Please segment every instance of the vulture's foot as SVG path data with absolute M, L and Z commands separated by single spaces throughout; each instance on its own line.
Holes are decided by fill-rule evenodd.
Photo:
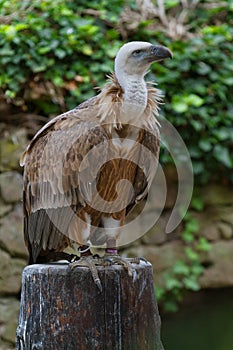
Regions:
M 147 261 L 143 258 L 136 257 L 134 258 L 124 258 L 117 254 L 112 254 L 107 252 L 105 255 L 104 260 L 105 260 L 107 264 L 111 265 L 118 264 L 123 266 L 127 271 L 129 276 L 132 276 L 134 282 L 136 279 L 137 275 L 136 271 L 133 266 L 133 264 L 140 264 L 141 259 L 142 260 Z
M 101 265 L 100 261 L 103 260 L 96 255 L 94 257 L 90 251 L 89 245 L 84 247 L 81 247 L 79 250 L 80 254 L 80 258 L 79 258 L 74 261 L 70 263 L 70 267 L 72 271 L 75 267 L 82 267 L 80 266 L 88 267 L 91 272 L 93 279 L 95 283 L 101 292 L 102 292 L 102 287 L 101 283 L 96 266 Z

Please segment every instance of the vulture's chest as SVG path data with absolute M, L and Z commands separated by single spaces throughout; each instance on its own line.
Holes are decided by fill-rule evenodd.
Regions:
M 111 140 L 112 152 L 115 153 L 115 156 L 126 158 L 131 154 L 137 152 L 139 149 L 141 140 L 143 137 L 143 130 L 135 126 L 129 125 L 125 125 L 127 126 L 124 126 L 120 129 L 113 129 L 111 136 Z
M 130 126 L 124 126 L 120 129 L 113 129 L 108 147 L 108 158 L 102 167 L 98 179 L 97 189 L 101 197 L 105 199 L 108 203 L 111 202 L 115 212 L 119 211 L 123 208 L 127 206 L 133 195 L 133 184 L 135 180 L 140 153 L 140 139 L 142 136 L 142 131 L 138 128 Z

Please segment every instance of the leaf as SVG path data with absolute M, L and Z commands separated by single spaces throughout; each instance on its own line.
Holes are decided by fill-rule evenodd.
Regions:
M 178 260 L 177 262 L 176 260 L 175 266 L 173 268 L 173 272 L 176 274 L 184 275 L 188 275 L 190 273 L 190 269 L 186 264 L 185 262 Z
M 17 31 L 24 30 L 29 28 L 29 24 L 25 23 L 19 23 L 15 25 L 15 28 Z
M 221 163 L 226 166 L 226 167 L 231 168 L 233 167 L 233 159 L 228 149 L 219 144 L 216 144 L 213 150 L 213 154 L 216 159 Z
M 204 269 L 204 267 L 198 263 L 199 264 L 194 264 L 190 267 L 191 273 L 192 274 L 196 276 L 197 277 L 198 277 L 203 273 Z
M 224 84 L 231 86 L 233 85 L 233 77 L 226 77 L 221 79 Z
M 83 45 L 81 49 L 82 53 L 88 56 L 91 56 L 93 52 L 92 48 L 90 47 L 92 46 L 87 45 Z
M 208 139 L 204 139 L 200 140 L 198 144 L 201 149 L 206 152 L 210 151 L 212 148 L 212 144 L 210 140 Z
M 199 224 L 198 220 L 194 218 L 191 218 L 186 224 L 185 229 L 188 231 L 193 233 L 198 232 L 200 227 Z
M 200 237 L 198 242 L 197 245 L 197 249 L 201 251 L 209 251 L 211 249 L 211 245 L 205 237 Z
M 217 139 L 221 141 L 228 140 L 233 140 L 233 128 L 225 128 L 223 127 L 213 131 L 213 133 L 217 138 Z
M 174 110 L 178 113 L 183 113 L 187 111 L 188 110 L 188 106 L 186 102 L 183 100 L 182 96 L 179 96 L 175 95 L 172 99 L 172 106 Z
M 198 211 L 202 211 L 204 207 L 204 202 L 202 198 L 198 197 L 193 197 L 191 203 L 192 208 L 193 208 Z
M 166 280 L 166 288 L 167 290 L 171 290 L 175 288 L 180 288 L 181 286 L 181 282 L 174 278 L 170 277 L 170 278 Z
M 188 231 L 184 231 L 182 234 L 182 238 L 185 242 L 190 243 L 192 243 L 194 241 L 194 237 L 193 233 Z
M 190 277 L 185 277 L 183 281 L 186 288 L 192 290 L 192 291 L 196 291 L 200 290 L 200 286 L 196 278 Z
M 203 128 L 203 123 L 201 121 L 193 119 L 192 121 L 191 119 L 191 124 L 196 131 L 201 131 Z
M 48 47 L 42 47 L 38 48 L 38 53 L 42 55 L 46 54 L 46 53 L 50 52 L 51 48 L 47 46 Z
M 185 250 L 186 256 L 192 261 L 197 261 L 199 260 L 199 256 L 198 253 L 197 253 L 190 247 L 186 247 Z
M 197 71 L 200 75 L 208 75 L 206 74 L 210 73 L 211 69 L 211 67 L 205 63 L 203 62 L 199 62 L 198 66 Z
M 189 95 L 184 97 L 185 102 L 189 105 L 196 107 L 200 107 L 204 102 L 204 99 L 195 94 L 191 94 Z
M 61 59 L 65 57 L 66 55 L 66 51 L 65 50 L 60 48 L 56 48 L 55 51 L 55 55 L 59 58 Z

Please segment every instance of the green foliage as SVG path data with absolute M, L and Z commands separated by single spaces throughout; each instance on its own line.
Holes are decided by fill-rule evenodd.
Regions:
M 122 42 L 117 26 L 117 22 L 126 2 L 133 10 L 138 11 L 134 1 L 115 0 L 110 3 L 104 0 L 84 2 L 86 1 L 56 0 L 56 7 L 53 0 L 42 0 L 35 2 L 23 14 L 20 10 L 22 4 L 14 0 L 8 1 L 0 0 L 0 10 L 3 15 L 7 15 L 14 10 L 15 14 L 10 22 L 0 24 L 0 81 L 1 93 L 6 100 L 29 110 L 35 109 L 42 114 L 49 114 L 72 108 L 95 93 L 93 87 L 102 85 L 105 80 L 105 75 L 113 69 L 113 59 Z M 174 60 L 161 65 L 154 65 L 151 74 L 155 74 L 161 88 L 165 91 L 166 101 L 163 113 L 177 128 L 187 145 L 192 157 L 196 179 L 202 183 L 217 178 L 220 174 L 232 179 L 233 159 L 232 155 L 233 133 L 233 107 L 231 93 L 233 83 L 232 72 L 233 67 L 231 58 L 233 51 L 232 40 L 233 30 L 231 25 L 233 8 L 226 1 L 219 1 L 216 6 L 211 6 L 204 12 L 201 4 L 189 13 L 188 21 L 191 35 L 184 38 L 171 39 L 168 34 L 158 26 L 158 31 L 153 19 L 142 19 L 136 34 L 132 34 L 129 40 L 145 40 L 153 42 L 160 42 L 170 47 L 174 54 Z M 178 0 L 164 0 L 165 11 L 178 10 L 180 5 Z M 40 84 L 40 90 L 35 96 L 30 92 Z M 164 163 L 170 160 L 164 152 L 161 158 Z M 52 83 L 53 94 L 48 86 L 47 82 Z M 25 7 L 29 2 L 24 0 Z
M 119 36 L 117 32 L 106 26 L 105 22 L 107 18 L 114 24 L 121 7 L 122 1 L 114 1 L 113 5 L 119 9 L 115 12 L 111 10 L 108 1 L 92 1 L 88 7 L 94 11 L 101 11 L 99 20 L 89 14 L 83 15 L 87 3 L 78 1 L 56 1 L 56 6 L 52 0 L 37 1 L 32 11 L 27 12 L 22 16 L 15 16 L 10 23 L 0 25 L 0 85 L 6 99 L 21 105 L 29 104 L 24 95 L 31 101 L 30 91 L 36 84 L 50 82 L 56 88 L 61 88 L 66 100 L 66 109 L 72 108 L 94 94 L 93 86 L 102 85 L 105 74 L 113 69 L 112 61 L 120 45 L 118 41 Z M 44 88 L 33 102 L 41 113 L 49 114 L 49 110 L 43 101 L 48 93 L 45 83 Z M 57 104 L 57 114 L 61 108 L 57 98 L 52 98 L 49 105 Z M 5 2 L 0 0 L 0 8 L 4 9 Z M 56 111 L 51 107 L 53 113 Z
M 175 54 L 173 62 L 168 62 L 163 76 L 167 78 L 164 82 L 164 90 L 166 87 L 166 100 L 169 102 L 165 104 L 164 113 L 177 128 L 187 145 L 192 159 L 194 171 L 197 180 L 202 183 L 212 180 L 216 180 L 220 174 L 224 175 L 232 180 L 233 156 L 232 158 L 233 130 L 232 126 L 233 120 L 233 105 L 231 95 L 232 86 L 231 71 L 233 67 L 231 60 L 233 49 L 230 43 L 233 31 L 225 25 L 222 25 L 213 27 L 207 26 L 200 31 L 200 38 L 195 37 L 185 42 L 182 41 L 173 43 L 171 45 Z M 173 74 L 169 74 L 170 71 L 179 71 L 179 78 Z
M 200 290 L 198 279 L 204 269 L 200 261 L 200 252 L 205 251 L 209 251 L 211 247 L 210 243 L 203 237 L 199 237 L 196 235 L 199 230 L 199 225 L 197 220 L 189 213 L 186 214 L 184 221 L 185 225 L 182 235 L 182 239 L 183 239 L 185 256 L 184 260 L 176 260 L 170 271 L 163 274 L 164 287 L 156 287 L 156 294 L 157 298 L 163 305 L 164 311 L 169 312 L 174 312 L 178 310 L 178 303 L 182 301 L 185 291 L 196 291 Z
M 0 95 L 8 101 L 23 109 L 46 115 L 55 114 L 71 108 L 95 94 L 93 87 L 103 85 L 107 75 L 113 68 L 113 59 L 122 42 L 121 33 L 128 31 L 128 40 L 146 40 L 154 43 L 159 42 L 170 47 L 174 54 L 174 60 L 152 66 L 151 80 L 157 80 L 161 89 L 165 92 L 165 105 L 162 112 L 178 130 L 186 143 L 192 158 L 196 180 L 202 183 L 224 177 L 233 181 L 233 159 L 232 155 L 233 135 L 233 105 L 231 93 L 233 82 L 232 74 L 233 66 L 232 61 L 233 9 L 229 2 L 219 0 L 214 6 L 210 6 L 210 1 L 197 2 L 195 7 L 189 9 L 187 17 L 188 28 L 184 35 L 171 37 L 169 29 L 164 27 L 159 18 L 142 18 L 136 31 L 129 29 L 123 30 L 118 24 L 119 17 L 127 4 L 130 9 L 132 18 L 140 12 L 134 0 L 127 1 L 117 0 L 109 2 L 105 0 L 98 1 L 62 0 L 57 0 L 55 5 L 53 0 L 42 0 L 33 2 L 12 0 L 8 1 L 0 0 L 0 10 L 3 18 L 13 12 L 11 19 L 0 24 Z M 164 12 L 174 18 L 181 9 L 181 0 L 164 0 Z M 172 161 L 164 150 L 161 157 L 162 163 Z
M 191 155 L 197 182 L 202 183 L 209 181 L 215 181 L 220 177 L 233 181 L 233 158 L 232 154 L 233 140 L 233 108 L 232 91 L 233 81 L 232 74 L 233 66 L 232 62 L 233 48 L 232 44 L 233 30 L 233 10 L 229 2 L 219 1 L 213 6 L 208 6 L 209 1 L 202 1 L 194 10 L 190 11 L 187 21 L 189 28 L 188 36 L 171 40 L 164 30 L 154 31 L 144 28 L 141 32 L 141 39 L 151 41 L 156 40 L 168 46 L 174 52 L 174 59 L 161 65 L 154 65 L 151 70 L 156 76 L 160 87 L 165 93 L 165 104 L 163 111 L 166 118 L 178 129 L 188 148 Z M 164 8 L 178 8 L 179 1 L 173 1 L 167 0 Z M 162 161 L 166 162 L 170 160 L 165 152 L 161 156 Z M 134 38 L 138 38 L 139 32 Z

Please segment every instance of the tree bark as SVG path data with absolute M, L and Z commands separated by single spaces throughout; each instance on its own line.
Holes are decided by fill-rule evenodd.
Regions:
M 103 267 L 97 267 L 103 289 L 102 293 L 97 287 L 88 268 L 80 267 L 70 270 L 69 265 L 65 263 L 57 263 L 41 265 L 37 264 L 26 267 L 23 272 L 21 302 L 19 321 L 17 332 L 17 350 L 99 350 L 162 350 L 163 348 L 160 338 L 160 318 L 155 297 L 153 281 L 153 273 L 151 264 L 142 262 L 138 265 L 134 265 L 137 275 L 135 282 L 122 267 L 118 265 Z

